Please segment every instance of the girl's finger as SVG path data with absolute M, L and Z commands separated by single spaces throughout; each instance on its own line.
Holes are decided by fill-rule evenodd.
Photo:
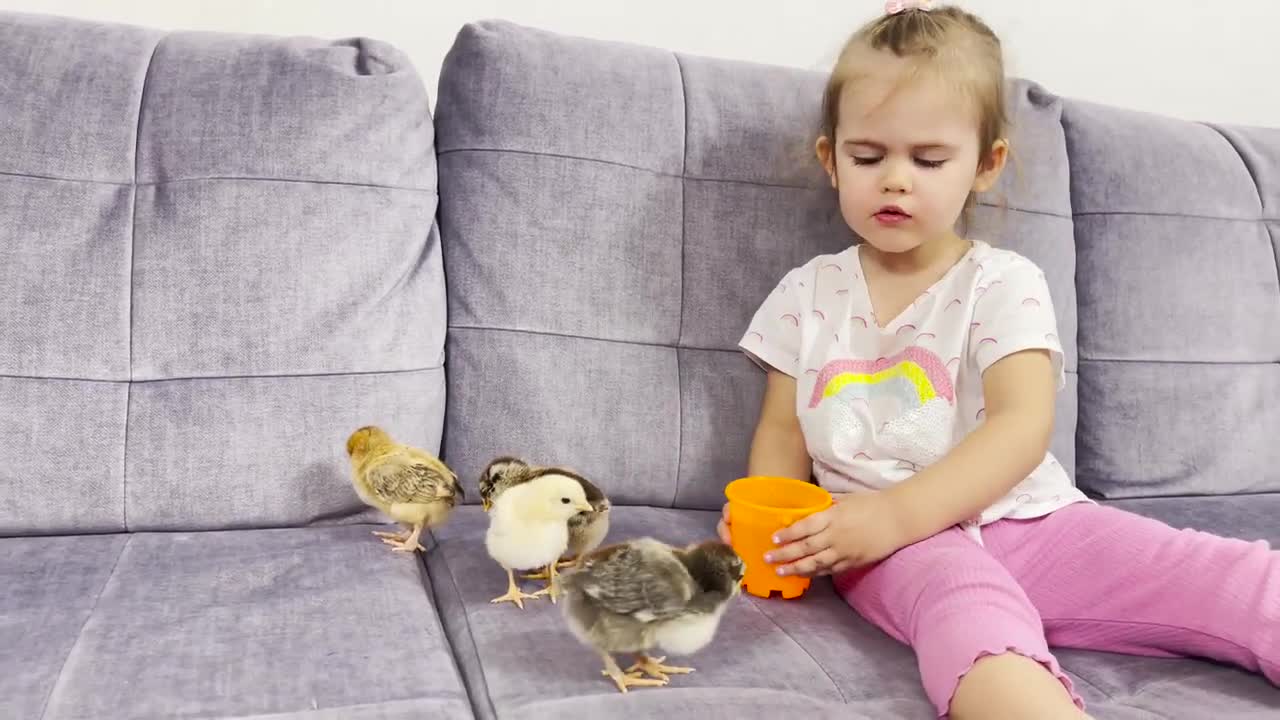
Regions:
M 728 526 L 724 521 L 717 524 L 717 532 L 719 537 L 722 542 L 727 543 L 731 543 L 731 538 Z
M 775 533 L 773 539 L 776 545 L 785 545 L 800 539 L 818 534 L 827 529 L 830 523 L 830 514 L 829 509 L 810 515 Z
M 830 545 L 828 534 L 824 531 L 803 538 L 766 553 L 765 562 L 772 564 L 783 564 L 817 554 L 827 549 Z
M 833 566 L 827 570 L 824 574 L 831 575 L 839 575 L 858 566 L 851 560 L 845 559 L 839 561 Z
M 828 548 L 820 552 L 803 558 L 792 565 L 780 567 L 778 571 L 780 575 L 796 575 L 812 577 L 820 574 L 839 560 L 834 549 Z

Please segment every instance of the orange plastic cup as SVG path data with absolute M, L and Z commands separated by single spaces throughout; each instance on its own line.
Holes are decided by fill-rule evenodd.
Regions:
M 763 561 L 765 553 L 775 548 L 772 538 L 774 533 L 811 514 L 824 510 L 833 504 L 833 497 L 819 486 L 791 478 L 758 476 L 736 479 L 724 490 L 728 500 L 731 544 L 746 566 L 743 587 L 748 593 L 766 598 L 776 591 L 789 600 L 800 596 L 810 587 L 810 578 L 796 576 L 778 576 L 775 567 Z

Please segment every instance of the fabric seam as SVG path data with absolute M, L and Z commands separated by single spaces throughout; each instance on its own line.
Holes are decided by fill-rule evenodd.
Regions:
M 813 654 L 798 641 L 770 615 L 766 612 L 758 607 L 753 601 L 747 600 L 752 608 L 772 624 L 775 628 L 781 632 L 798 648 L 807 655 L 810 659 L 823 673 L 828 679 L 844 704 L 849 704 L 848 698 L 830 673 L 816 658 Z
M 127 377 L 121 463 L 122 496 L 121 500 L 122 526 L 125 532 L 129 532 L 128 513 L 129 498 L 128 493 L 128 471 L 130 416 L 134 370 L 135 302 L 135 266 L 138 206 L 141 135 L 146 96 L 154 60 L 160 46 L 168 36 L 162 34 L 157 40 L 149 56 L 142 76 L 134 137 L 134 164 L 131 188 L 131 206 L 128 287 L 128 340 Z
M 423 193 L 437 193 L 437 187 L 426 187 L 404 186 L 388 184 L 302 178 L 294 178 L 255 176 L 228 176 L 216 175 L 169 179 L 145 182 L 126 182 L 80 178 L 74 178 L 10 171 L 0 171 L 0 177 L 9 177 L 63 183 L 99 185 L 119 188 L 156 187 L 179 184 L 211 181 L 216 182 L 233 181 L 343 186 Z M 135 157 L 135 181 L 137 161 Z
M 461 602 L 461 611 L 467 636 L 479 659 L 479 649 L 470 621 L 470 615 L 451 567 L 444 557 L 440 557 L 440 561 L 443 565 L 454 593 Z M 474 704 L 479 701 L 466 685 L 465 679 L 458 662 L 455 649 L 446 632 L 444 638 L 451 650 L 450 655 L 457 671 L 464 690 L 472 706 L 473 712 L 478 716 Z M 478 667 L 481 679 L 484 683 L 484 700 L 488 705 L 490 717 L 497 717 L 496 709 L 489 688 L 486 669 L 483 662 L 479 662 Z M 439 614 L 439 604 L 434 582 L 429 589 L 433 602 L 433 606 L 440 621 L 443 630 L 443 619 Z M 434 533 L 430 533 L 434 541 L 438 553 L 440 542 Z M 422 560 L 425 569 L 426 558 Z M 428 580 L 430 580 L 430 574 L 428 569 Z
M 688 142 L 689 112 L 688 93 L 683 69 L 677 53 L 671 53 L 675 64 L 681 93 L 683 116 L 681 186 L 680 279 L 680 298 L 675 357 L 676 379 L 676 398 L 677 410 L 675 470 L 673 484 L 673 491 L 669 507 L 675 508 L 679 496 L 683 451 L 685 415 L 681 355 L 679 348 L 682 339 L 685 319 L 687 278 L 687 182 L 685 178 L 688 161 Z
M 60 376 L 37 376 L 0 373 L 0 379 L 118 384 L 142 384 L 174 382 L 236 380 L 326 378 L 413 374 L 426 373 L 444 369 L 444 362 L 430 367 L 393 370 L 350 371 L 324 373 L 299 373 L 236 375 L 186 376 L 137 380 L 68 377 Z
M 525 156 L 564 159 L 612 166 L 651 174 L 670 179 L 678 179 L 684 182 L 705 182 L 735 184 L 762 187 L 799 190 L 825 193 L 829 189 L 818 185 L 799 185 L 787 183 L 778 183 L 738 178 L 716 178 L 685 175 L 683 171 L 678 174 L 618 161 L 561 153 L 505 148 L 459 147 L 436 152 L 438 157 L 459 153 L 502 153 Z M 978 204 L 997 209 L 1071 220 L 1071 214 L 1021 208 L 984 202 Z M 686 98 L 686 124 L 688 110 Z
M 66 656 L 43 704 L 39 716 L 40 720 L 44 720 L 48 710 L 48 706 L 63 676 L 72 656 L 82 637 L 85 630 L 111 581 L 122 558 L 133 539 L 133 535 L 129 534 L 126 538 L 103 584 L 90 607 L 73 643 Z
M 1272 218 L 1264 216 L 1237 218 L 1201 214 L 1134 210 L 1100 210 L 1096 211 L 1084 211 L 1075 213 L 1073 217 L 1120 216 L 1130 216 L 1174 218 L 1246 223 L 1267 222 L 1278 222 L 1280 218 Z

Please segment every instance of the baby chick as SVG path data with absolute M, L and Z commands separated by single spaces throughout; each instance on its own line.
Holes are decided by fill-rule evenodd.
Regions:
M 397 552 L 411 552 L 424 549 L 418 542 L 424 527 L 442 524 L 465 492 L 453 472 L 437 458 L 421 450 L 395 442 L 388 433 L 376 426 L 364 426 L 352 433 L 347 440 L 347 451 L 353 467 L 353 485 L 359 497 L 367 504 L 380 510 L 394 520 L 412 528 L 404 533 L 373 532 Z
M 483 509 L 487 514 L 492 508 L 494 499 L 512 486 L 529 479 L 530 466 L 522 460 L 508 456 L 502 456 L 491 461 L 483 471 L 478 484 L 480 497 Z
M 507 593 L 490 601 L 496 603 L 510 601 L 523 608 L 523 599 L 549 594 L 554 602 L 559 591 L 556 562 L 565 552 L 569 541 L 568 522 L 576 513 L 592 511 L 582 486 L 575 478 L 554 472 L 549 472 L 510 487 L 494 498 L 485 543 L 489 555 L 507 570 L 509 585 Z M 531 595 L 521 592 L 516 585 L 513 571 L 538 568 L 549 565 L 549 582 L 546 588 Z
M 569 521 L 569 542 L 559 567 L 573 566 L 582 555 L 598 548 L 608 533 L 611 504 L 600 488 L 580 475 L 563 468 L 534 467 L 519 459 L 505 456 L 493 460 L 483 472 L 479 482 L 481 500 L 486 512 L 492 507 L 493 500 L 511 487 L 549 473 L 553 473 L 573 478 L 581 484 L 592 510 L 576 514 Z M 528 579 L 550 579 L 550 570 L 545 568 L 538 573 L 524 576 Z
M 677 549 L 651 538 L 641 538 L 601 548 L 585 556 L 577 569 L 566 573 L 563 579 L 566 598 L 563 610 L 572 634 L 585 644 L 597 650 L 604 662 L 603 674 L 611 678 L 622 693 L 634 686 L 662 686 L 668 683 L 668 674 L 688 674 L 693 668 L 664 666 L 665 657 L 653 658 L 646 653 L 655 646 L 679 655 L 689 655 L 710 643 L 729 600 L 738 594 L 745 569 L 744 563 L 728 544 L 714 540 Z M 637 662 L 623 673 L 611 655 L 618 652 L 637 653 Z

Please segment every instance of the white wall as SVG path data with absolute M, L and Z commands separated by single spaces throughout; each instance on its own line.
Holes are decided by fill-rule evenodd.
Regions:
M 824 70 L 851 29 L 884 7 L 881 0 L 411 0 L 0 0 L 0 9 L 41 12 L 132 23 L 172 29 L 201 29 L 336 37 L 363 34 L 388 41 L 409 52 L 433 95 L 439 65 L 461 24 L 474 19 L 498 17 L 566 33 L 659 46 L 694 53 Z M 964 6 L 986 18 L 1004 39 L 1012 72 L 1035 79 L 1055 93 L 1199 120 L 1280 127 L 1280 0 L 960 0 Z

